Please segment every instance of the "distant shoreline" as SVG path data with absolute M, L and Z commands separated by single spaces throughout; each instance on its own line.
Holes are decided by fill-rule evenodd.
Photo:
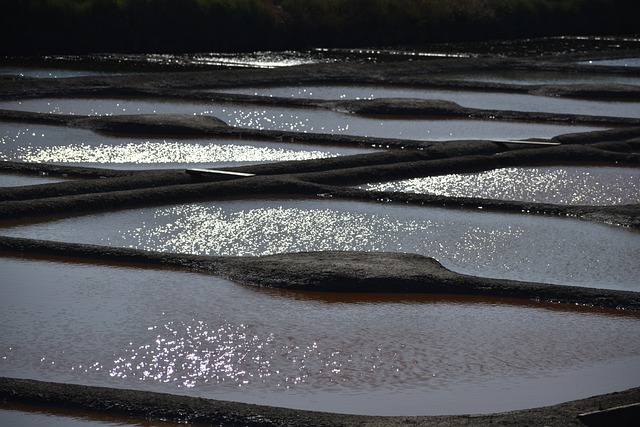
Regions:
M 266 50 L 305 49 L 311 47 L 374 47 L 398 45 L 413 46 L 430 43 L 492 40 L 571 35 L 637 34 L 637 18 L 640 14 L 640 3 L 630 0 L 589 1 L 505 0 L 467 1 L 411 0 L 259 0 L 226 1 L 222 0 L 184 0 L 178 1 L 156 0 L 55 0 L 0 0 L 0 54 L 76 54 L 102 52 L 130 53 L 243 52 Z

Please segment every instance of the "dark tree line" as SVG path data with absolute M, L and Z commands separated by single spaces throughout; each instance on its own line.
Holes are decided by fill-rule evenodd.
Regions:
M 314 46 L 335 47 L 407 45 L 424 43 L 532 37 L 571 34 L 628 34 L 639 31 L 640 1 L 636 0 L 0 0 L 0 54 L 50 53 L 131 52 L 195 52 L 299 49 Z

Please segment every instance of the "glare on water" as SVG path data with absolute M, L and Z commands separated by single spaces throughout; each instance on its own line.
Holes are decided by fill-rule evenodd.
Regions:
M 329 295 L 281 292 L 249 288 L 211 276 L 191 273 L 98 265 L 1 258 L 3 296 L 0 313 L 0 375 L 103 386 L 139 389 L 307 409 L 372 414 L 417 414 L 491 412 L 547 404 L 625 388 L 636 384 L 640 354 L 640 320 L 636 317 L 540 305 L 519 305 L 507 301 L 407 295 L 385 296 Z

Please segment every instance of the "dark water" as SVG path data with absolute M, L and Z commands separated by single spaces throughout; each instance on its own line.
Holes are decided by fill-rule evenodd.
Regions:
M 357 63 L 376 63 L 415 60 L 493 56 L 534 58 L 544 56 L 554 56 L 566 54 L 579 55 L 592 55 L 600 52 L 609 54 L 614 53 L 620 58 L 634 57 L 640 47 L 640 37 L 636 36 L 590 36 L 586 37 L 566 36 L 531 39 L 459 43 L 446 43 L 409 47 L 334 49 L 317 48 L 305 51 L 234 53 L 160 54 L 103 54 L 81 55 L 53 55 L 42 57 L 28 57 L 20 56 L 0 58 L 0 75 L 18 75 L 45 78 L 71 77 L 85 75 L 117 74 L 137 72 L 231 68 L 271 68 L 316 63 L 352 62 Z
M 365 86 L 323 85 L 306 85 L 304 86 L 279 86 L 264 88 L 238 88 L 223 90 L 227 92 L 253 95 L 319 99 L 348 99 L 411 98 L 444 100 L 454 102 L 464 107 L 494 110 L 506 110 L 563 114 L 567 113 L 584 115 L 640 118 L 640 102 L 622 102 L 588 101 L 554 97 L 492 92 L 449 90 L 430 89 L 406 87 Z
M 159 421 L 153 421 L 108 415 L 83 412 L 60 408 L 45 408 L 31 405 L 8 403 L 0 402 L 0 426 L 12 427 L 17 426 L 40 427 L 131 427 L 135 426 L 142 427 L 166 427 L 175 426 L 175 423 L 171 423 Z M 184 424 L 188 426 L 192 424 Z
M 323 411 L 388 415 L 484 413 L 545 405 L 636 386 L 640 378 L 640 319 L 618 313 L 447 296 L 375 295 L 370 296 L 294 293 L 254 289 L 206 275 L 168 271 L 0 257 L 3 299 L 0 303 L 0 375 L 71 383 L 128 388 Z

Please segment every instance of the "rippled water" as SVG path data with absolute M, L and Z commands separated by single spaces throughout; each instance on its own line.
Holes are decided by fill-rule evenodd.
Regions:
M 374 203 L 334 201 L 330 199 L 308 200 L 277 200 L 261 199 L 211 202 L 116 212 L 65 219 L 52 222 L 1 229 L 0 234 L 10 236 L 130 247 L 159 251 L 199 254 L 244 256 L 291 252 L 333 250 L 384 251 L 416 253 L 434 257 L 450 269 L 465 274 L 541 282 L 638 291 L 640 235 L 632 230 L 565 218 L 455 210 Z
M 370 152 L 372 150 L 339 147 L 315 146 L 307 144 L 277 143 L 256 140 L 187 138 L 151 138 L 140 136 L 117 137 L 94 133 L 83 129 L 27 124 L 5 123 L 0 134 L 0 160 L 27 162 L 70 164 L 78 166 L 95 166 L 132 169 L 139 168 L 226 167 L 278 161 L 315 159 Z
M 408 296 L 305 294 L 247 288 L 212 276 L 158 270 L 1 258 L 3 296 L 0 313 L 0 375 L 83 384 L 130 388 L 327 411 L 373 414 L 422 414 L 491 412 L 543 405 L 636 386 L 640 377 L 640 319 L 591 311 L 564 311 L 540 305 L 515 305 L 500 301 Z
M 362 86 L 305 86 L 288 86 L 261 88 L 237 88 L 226 90 L 226 92 L 254 95 L 302 98 L 333 99 L 368 99 L 391 98 L 410 98 L 431 99 L 453 101 L 465 107 L 484 109 L 507 110 L 535 112 L 546 112 L 562 114 L 578 114 L 600 116 L 631 117 L 640 117 L 640 102 L 608 102 L 579 100 L 555 97 L 489 92 L 425 89 L 406 87 Z
M 120 99 L 32 99 L 30 100 L 0 102 L 0 109 L 5 109 L 60 114 L 102 115 L 143 114 L 178 114 L 209 115 L 218 117 L 233 127 L 317 133 L 342 134 L 422 140 L 482 139 L 506 139 L 549 138 L 560 134 L 598 130 L 594 127 L 474 120 L 411 120 L 388 118 L 368 118 L 326 110 L 264 106 L 254 106 L 235 104 L 208 102 L 195 103 L 171 101 Z
M 369 190 L 441 195 L 456 197 L 472 197 L 545 203 L 581 205 L 611 205 L 640 203 L 640 168 L 634 168 L 591 166 L 554 166 L 552 167 L 525 167 L 497 169 L 485 172 L 466 174 L 453 174 L 366 185 L 361 187 Z

